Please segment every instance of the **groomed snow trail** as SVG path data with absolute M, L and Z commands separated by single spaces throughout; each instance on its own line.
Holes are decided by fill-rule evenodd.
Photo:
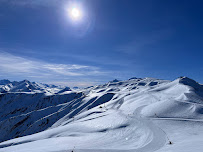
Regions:
M 106 151 L 115 152 L 119 151 L 140 152 L 152 152 L 160 148 L 165 145 L 166 141 L 166 136 L 164 132 L 158 127 L 151 122 L 150 119 L 144 117 L 139 114 L 143 106 L 136 109 L 133 115 L 127 115 L 122 112 L 122 110 L 110 110 L 100 113 L 96 114 L 93 116 L 90 115 L 91 119 L 86 117 L 77 121 L 73 122 L 66 126 L 59 127 L 52 129 L 48 130 L 38 134 L 25 137 L 25 139 L 20 141 L 16 140 L 13 141 L 13 146 L 6 148 L 2 151 L 6 152 L 9 151 L 21 152 L 25 152 L 28 146 L 29 147 L 33 147 L 33 151 L 32 148 L 29 149 L 30 152 L 36 151 L 41 152 L 53 152 L 51 151 L 60 152 L 67 152 L 72 150 L 75 146 L 75 151 L 79 151 L 83 152 L 94 151 L 99 152 Z M 42 144 L 39 148 L 34 145 Z M 45 138 L 39 140 L 37 138 Z
M 192 151 L 199 152 L 203 147 L 193 147 L 190 143 L 196 141 L 196 145 L 201 145 L 203 134 L 203 115 L 202 93 L 203 87 L 187 77 L 183 77 L 171 82 L 149 78 L 139 79 L 136 78 L 121 82 L 117 81 L 83 90 L 80 92 L 81 100 L 77 93 L 73 93 L 76 98 L 60 104 L 57 111 L 53 110 L 56 116 L 50 117 L 53 113 L 48 113 L 46 109 L 43 110 L 44 114 L 43 118 L 49 118 L 49 122 L 54 119 L 54 123 L 48 127 L 45 131 L 7 141 L 0 143 L 0 152 L 85 152 L 166 152 L 176 151 L 180 152 L 186 147 Z M 58 95 L 56 99 L 60 98 L 66 100 L 65 94 L 71 94 L 67 92 L 64 94 Z M 33 132 L 42 124 L 34 123 Z M 57 117 L 57 114 L 61 114 L 61 117 Z M 33 118 L 37 115 L 29 115 Z M 173 144 L 169 145 L 169 139 Z

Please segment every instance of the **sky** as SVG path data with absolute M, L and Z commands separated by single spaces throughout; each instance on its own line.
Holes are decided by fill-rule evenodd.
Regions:
M 134 77 L 144 78 L 145 77 L 152 77 L 162 79 L 173 80 L 180 76 L 187 76 L 203 84 L 203 8 L 203 0 L 91 0 L 0 0 L 0 79 L 18 80 L 17 81 L 26 79 L 38 82 L 82 87 L 104 83 L 114 79 L 125 80 Z M 70 14 L 68 10 L 73 4 L 77 5 L 82 15 L 80 19 L 76 21 L 70 18 Z

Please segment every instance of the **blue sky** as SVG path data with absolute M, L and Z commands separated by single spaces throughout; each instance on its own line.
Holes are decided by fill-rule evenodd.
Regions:
M 192 78 L 203 84 L 203 62 L 202 58 L 203 54 L 203 1 L 201 0 L 134 0 L 75 0 L 74 2 L 80 4 L 85 15 L 80 22 L 75 23 L 69 18 L 66 10 L 69 4 L 70 0 L 0 0 L 0 79 L 20 80 L 27 79 L 33 81 L 74 86 L 86 86 L 103 83 L 116 78 L 123 80 L 133 77 L 152 77 L 172 80 L 180 76 L 187 76 Z

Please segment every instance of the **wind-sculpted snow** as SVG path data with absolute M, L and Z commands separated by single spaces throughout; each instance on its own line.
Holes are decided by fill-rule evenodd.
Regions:
M 0 95 L 0 112 L 1 118 L 0 127 L 1 141 L 5 141 L 0 144 L 0 152 L 9 152 L 13 151 L 18 152 L 72 152 L 119 152 L 123 151 L 134 152 L 151 152 L 155 151 L 160 152 L 171 151 L 175 151 L 179 152 L 188 150 L 198 152 L 203 150 L 202 140 L 203 136 L 203 86 L 193 80 L 186 77 L 182 77 L 172 81 L 160 80 L 152 78 L 134 78 L 125 81 L 113 80 L 108 83 L 75 91 L 71 91 L 67 88 L 52 94 L 31 92 L 29 93 L 5 93 Z M 196 149 L 190 144 L 195 140 Z
M 0 106 L 1 104 L 0 113 L 0 132 L 1 136 L 0 137 L 0 141 L 2 141 L 17 137 L 34 133 L 45 130 L 61 117 L 65 115 L 61 112 L 64 110 L 60 110 L 65 106 L 63 104 L 69 105 L 72 100 L 78 99 L 78 100 L 82 97 L 83 93 L 71 93 L 63 95 L 59 95 L 45 96 L 44 94 L 40 93 L 31 94 L 25 93 L 9 93 L 5 94 L 1 94 L 0 97 Z M 35 126 L 38 125 L 37 127 Z

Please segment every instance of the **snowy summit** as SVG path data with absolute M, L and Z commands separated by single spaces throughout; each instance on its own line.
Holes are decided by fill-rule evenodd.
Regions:
M 19 82 L 11 82 L 7 80 L 0 81 L 1 86 L 0 103 L 0 142 L 0 152 L 91 152 L 172 152 L 201 152 L 203 148 L 203 86 L 197 82 L 187 77 L 181 77 L 173 81 L 154 79 L 156 78 L 134 78 L 124 81 L 114 80 L 102 85 L 95 86 L 84 89 L 77 89 L 73 91 L 68 87 L 64 88 L 49 88 L 45 85 L 37 83 L 32 83 L 26 80 Z

